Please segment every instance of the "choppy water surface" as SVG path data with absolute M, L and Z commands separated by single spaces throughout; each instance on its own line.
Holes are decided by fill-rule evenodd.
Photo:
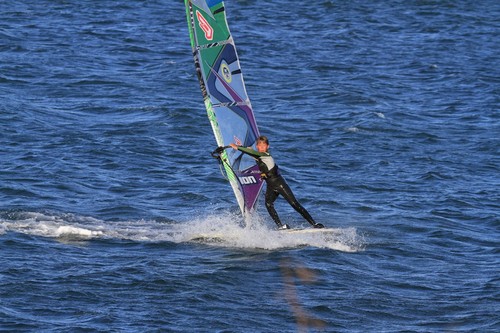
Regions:
M 179 1 L 44 1 L 22 0 L 0 2 L 0 331 L 107 331 L 306 332 L 494 332 L 500 329 L 499 213 L 500 209 L 499 25 L 500 5 L 493 1 L 420 1 L 350 2 L 322 1 L 304 6 L 283 1 L 226 1 L 230 25 L 239 51 L 248 90 L 262 134 L 269 135 L 274 154 L 292 188 L 317 221 L 338 230 L 328 235 L 296 235 L 274 232 L 272 222 L 264 210 L 245 228 L 231 191 L 209 154 L 215 145 L 194 72 L 183 3 Z M 283 219 L 296 227 L 306 225 L 282 200 L 277 205 Z

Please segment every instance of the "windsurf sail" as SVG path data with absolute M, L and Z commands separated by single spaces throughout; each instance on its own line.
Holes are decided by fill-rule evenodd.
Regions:
M 254 147 L 259 132 L 250 101 L 247 94 L 234 41 L 229 29 L 226 18 L 225 7 L 222 0 L 185 0 L 186 11 L 195 66 L 208 116 L 218 146 L 223 147 L 233 143 L 247 147 Z M 223 171 L 231 185 L 240 208 L 244 216 L 251 213 L 254 209 L 263 184 L 258 167 L 251 157 L 233 149 L 219 151 L 218 157 L 223 166 Z

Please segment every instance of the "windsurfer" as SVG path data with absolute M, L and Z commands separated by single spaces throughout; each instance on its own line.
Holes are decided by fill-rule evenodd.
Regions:
M 277 224 L 279 229 L 289 229 L 288 225 L 281 222 L 274 206 L 274 202 L 278 197 L 281 194 L 294 209 L 299 213 L 315 228 L 325 228 L 321 223 L 316 223 L 308 212 L 298 201 L 295 197 L 292 191 L 280 173 L 277 165 L 269 152 L 269 142 L 267 136 L 260 136 L 256 142 L 257 151 L 251 148 L 240 147 L 235 144 L 229 144 L 233 149 L 238 150 L 253 157 L 256 161 L 261 173 L 262 178 L 267 182 L 267 189 L 265 195 L 265 204 L 268 211 L 273 220 Z

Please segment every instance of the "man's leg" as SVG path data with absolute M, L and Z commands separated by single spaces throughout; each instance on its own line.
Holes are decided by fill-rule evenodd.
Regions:
M 281 227 L 282 225 L 277 212 L 274 207 L 274 203 L 277 198 L 279 195 L 279 193 L 272 189 L 268 187 L 266 191 L 265 198 L 265 204 L 268 212 L 278 227 Z
M 284 180 L 279 186 L 277 190 L 299 214 L 301 214 L 312 226 L 321 228 L 324 226 L 321 224 L 317 224 L 308 212 L 298 201 L 295 197 L 292 191 L 288 185 Z

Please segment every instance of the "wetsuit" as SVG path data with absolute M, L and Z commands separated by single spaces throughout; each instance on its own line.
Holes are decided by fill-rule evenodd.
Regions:
M 255 158 L 261 172 L 261 177 L 266 181 L 267 185 L 265 196 L 265 205 L 270 215 L 279 228 L 283 226 L 274 207 L 274 203 L 278 196 L 281 194 L 293 208 L 305 218 L 309 223 L 315 227 L 323 227 L 323 225 L 316 223 L 307 211 L 298 201 L 295 197 L 292 191 L 284 179 L 280 174 L 279 169 L 272 156 L 267 152 L 261 153 L 250 148 L 238 147 L 238 150 Z

